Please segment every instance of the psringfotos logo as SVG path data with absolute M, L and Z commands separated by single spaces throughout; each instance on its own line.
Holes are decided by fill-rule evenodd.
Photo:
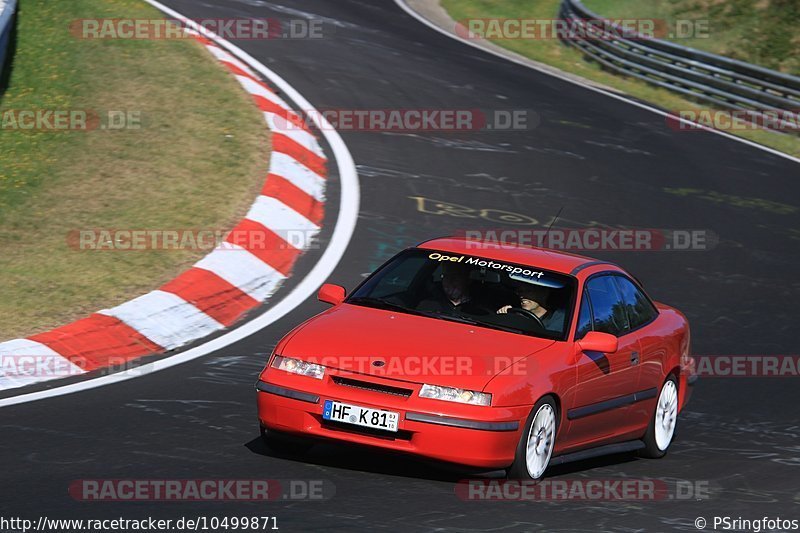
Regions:
M 711 520 L 711 530 L 718 531 L 751 531 L 755 533 L 759 533 L 767 531 L 796 531 L 800 529 L 800 520 L 783 518 L 778 516 L 772 517 L 768 516 L 752 519 L 748 518 L 727 516 L 714 516 Z M 704 517 L 697 517 L 694 522 L 695 527 L 699 530 L 705 529 L 709 523 Z

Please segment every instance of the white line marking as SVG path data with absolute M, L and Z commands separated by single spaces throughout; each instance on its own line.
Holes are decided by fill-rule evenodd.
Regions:
M 341 193 L 338 218 L 329 244 L 320 259 L 305 278 L 285 297 L 262 315 L 230 332 L 189 350 L 130 370 L 55 388 L 16 396 L 0 400 L 0 407 L 4 407 L 78 392 L 112 384 L 152 373 L 190 361 L 226 347 L 264 329 L 287 314 L 314 294 L 318 287 L 326 281 L 341 260 L 350 242 L 357 223 L 360 199 L 358 176 L 353 159 L 345 143 L 329 122 L 319 113 L 313 113 L 311 118 L 325 137 L 335 156 L 341 183 Z M 207 31 L 201 31 L 206 37 L 216 42 L 261 74 L 278 88 L 302 109 L 313 109 L 310 103 L 285 80 L 238 47 Z M 169 16 L 185 20 L 188 25 L 193 24 L 186 17 L 154 0 L 144 0 Z M 203 30 L 195 25 L 195 30 Z
M 495 56 L 553 77 L 557 78 L 586 89 L 658 114 L 665 117 L 670 116 L 677 118 L 665 111 L 630 99 L 622 95 L 612 93 L 597 87 L 591 86 L 565 76 L 539 68 L 534 65 L 512 56 L 506 55 L 486 47 L 477 42 L 466 40 L 440 27 L 427 19 L 408 6 L 404 0 L 394 0 L 397 5 L 407 13 L 422 23 L 438 32 L 462 43 Z M 729 133 L 704 126 L 681 118 L 681 122 L 693 125 L 735 141 L 737 141 L 780 157 L 787 159 L 796 163 L 800 163 L 800 158 L 795 157 L 749 140 L 735 136 Z

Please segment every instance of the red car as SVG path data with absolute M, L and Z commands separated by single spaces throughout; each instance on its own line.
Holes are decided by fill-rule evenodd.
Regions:
M 635 450 L 648 457 L 663 457 L 672 441 L 678 414 L 688 400 L 694 375 L 689 354 L 690 335 L 686 317 L 674 308 L 652 301 L 633 277 L 614 264 L 575 255 L 528 247 L 474 241 L 461 238 L 440 238 L 402 251 L 369 277 L 347 298 L 343 287 L 327 284 L 319 290 L 319 299 L 334 306 L 290 331 L 277 345 L 257 383 L 257 402 L 262 435 L 272 449 L 298 452 L 319 437 L 411 453 L 430 458 L 488 469 L 505 468 L 512 478 L 540 479 L 549 465 L 607 453 Z

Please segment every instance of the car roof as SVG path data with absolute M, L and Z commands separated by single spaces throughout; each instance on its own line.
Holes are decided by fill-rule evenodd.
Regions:
M 604 265 L 614 270 L 623 270 L 612 263 L 562 251 L 557 251 L 525 245 L 487 240 L 475 240 L 462 237 L 444 237 L 430 240 L 419 244 L 416 248 L 444 251 L 456 254 L 470 255 L 514 263 L 534 266 L 561 273 L 575 275 L 579 271 L 593 265 Z

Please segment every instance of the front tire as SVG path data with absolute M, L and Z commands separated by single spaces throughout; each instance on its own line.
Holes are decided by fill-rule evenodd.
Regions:
M 547 396 L 541 399 L 534 405 L 518 444 L 514 461 L 507 473 L 509 479 L 540 480 L 547 469 L 554 447 L 558 425 L 558 412 L 554 401 L 551 397 Z
M 649 458 L 660 458 L 665 455 L 673 439 L 677 420 L 678 406 L 678 388 L 676 378 L 671 374 L 662 386 L 654 413 L 644 438 L 645 447 L 641 452 L 641 456 Z

